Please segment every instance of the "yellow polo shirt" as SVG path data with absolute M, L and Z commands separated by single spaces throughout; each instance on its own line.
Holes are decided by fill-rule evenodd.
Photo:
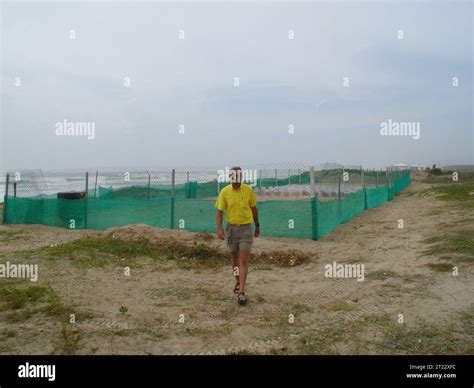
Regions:
M 230 184 L 221 190 L 217 199 L 215 206 L 218 210 L 224 211 L 226 214 L 226 222 L 232 224 L 236 225 L 249 224 L 253 222 L 253 217 L 251 207 L 255 207 L 257 202 L 256 195 L 251 186 L 242 183 L 239 189 L 233 189 L 232 184 Z

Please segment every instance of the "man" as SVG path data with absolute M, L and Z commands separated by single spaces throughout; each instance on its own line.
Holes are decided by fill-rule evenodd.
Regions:
M 245 293 L 245 287 L 248 270 L 248 261 L 253 240 L 253 236 L 258 237 L 260 233 L 260 227 L 258 219 L 258 211 L 256 205 L 256 196 L 251 186 L 242 183 L 242 171 L 240 167 L 232 167 L 230 171 L 230 176 L 231 184 L 223 188 L 219 194 L 215 206 L 218 209 L 216 217 L 218 234 L 219 239 L 226 240 L 227 247 L 232 257 L 232 266 L 236 281 L 234 291 L 238 296 L 238 301 L 239 305 L 244 305 L 248 302 Z M 226 212 L 226 222 L 225 231 L 222 227 L 223 213 Z M 255 222 L 255 232 L 252 231 L 252 221 Z

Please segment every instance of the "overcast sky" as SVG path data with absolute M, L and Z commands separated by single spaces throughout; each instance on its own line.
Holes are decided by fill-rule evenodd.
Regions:
M 205 165 L 266 163 L 290 161 L 319 164 L 327 161 L 377 167 L 399 162 L 429 164 L 473 164 L 473 2 L 366 2 L 327 3 L 203 3 L 109 2 L 3 3 L 2 41 L 2 170 L 21 168 L 70 168 L 113 166 Z M 406 136 L 380 136 L 381 123 L 390 119 L 395 122 L 420 122 L 420 139 Z M 56 136 L 56 122 L 94 122 L 95 139 L 77 136 Z M 124 85 L 124 77 L 130 77 L 130 87 Z M 459 78 L 459 86 L 453 87 L 453 77 Z M 184 30 L 185 39 L 179 39 L 179 30 Z M 349 77 L 349 86 L 343 86 L 344 77 Z M 239 77 L 239 87 L 234 86 L 234 77 Z M 289 124 L 294 126 L 294 134 L 288 133 Z M 289 39 L 289 30 L 294 30 L 294 39 Z M 182 123 L 185 133 L 177 131 Z M 399 30 L 403 30 L 403 39 L 399 39 Z M 14 84 L 21 77 L 21 87 Z

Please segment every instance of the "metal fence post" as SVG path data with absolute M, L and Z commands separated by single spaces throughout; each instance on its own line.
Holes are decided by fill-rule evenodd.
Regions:
M 171 200 L 171 229 L 174 229 L 174 225 L 175 207 L 175 169 L 172 169 L 172 181 Z
M 7 206 L 8 200 L 9 182 L 9 173 L 7 173 L 6 176 L 5 187 L 5 191 L 3 209 L 3 223 L 6 224 L 7 219 Z
M 311 195 L 311 207 L 312 235 L 312 239 L 317 241 L 318 237 L 318 220 L 319 216 L 318 211 L 318 200 L 316 196 L 315 177 L 314 170 L 314 166 L 310 166 L 310 173 Z
M 97 190 L 98 174 L 98 169 L 96 172 L 96 176 L 94 190 L 94 198 L 98 197 L 97 196 Z
M 364 197 L 364 209 L 366 209 L 368 208 L 367 199 L 367 194 L 365 182 L 365 176 L 363 167 L 361 165 L 361 170 L 362 186 Z
M 148 200 L 150 200 L 150 196 L 151 182 L 151 175 L 152 174 L 148 173 L 148 185 L 147 196 Z
M 85 185 L 85 205 L 84 222 L 84 229 L 87 229 L 88 217 L 88 182 L 89 174 L 90 173 L 86 172 L 86 175 L 85 180 L 86 178 Z
M 340 173 L 338 176 L 338 199 L 340 202 L 341 198 L 341 184 L 342 176 Z

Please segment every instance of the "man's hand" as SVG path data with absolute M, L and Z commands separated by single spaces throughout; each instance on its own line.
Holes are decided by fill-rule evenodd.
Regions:
M 257 237 L 259 237 L 260 233 L 260 227 L 256 227 L 255 230 L 254 236 Z
M 226 239 L 225 238 L 225 234 L 223 229 L 221 228 L 219 228 L 218 231 L 218 238 L 222 240 Z

